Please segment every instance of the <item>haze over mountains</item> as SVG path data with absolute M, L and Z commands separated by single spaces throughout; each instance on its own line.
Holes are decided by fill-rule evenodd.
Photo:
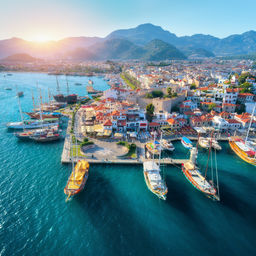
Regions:
M 224 56 L 256 53 L 256 31 L 249 31 L 239 35 L 232 35 L 222 39 L 209 35 L 198 34 L 191 36 L 186 36 L 178 37 L 174 34 L 150 23 L 140 25 L 135 28 L 118 30 L 114 31 L 104 38 L 94 37 L 71 37 L 56 41 L 52 41 L 45 43 L 40 43 L 32 42 L 17 38 L 4 40 L 0 40 L 0 59 L 16 54 L 28 54 L 36 58 L 45 58 L 83 60 L 102 60 L 111 59 L 122 60 L 137 59 L 153 61 L 172 59 L 184 59 L 188 57 L 201 57 Z

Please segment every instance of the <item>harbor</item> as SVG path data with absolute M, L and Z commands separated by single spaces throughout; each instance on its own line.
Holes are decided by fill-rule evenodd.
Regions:
M 212 246 L 206 239 L 209 231 L 212 240 L 223 237 L 218 243 L 223 246 L 227 245 L 231 248 L 230 240 L 243 245 L 243 249 L 249 253 L 254 249 L 248 244 L 254 241 L 254 200 L 255 167 L 246 163 L 235 154 L 230 148 L 226 137 L 218 138 L 223 149 L 217 153 L 221 198 L 220 202 L 213 202 L 197 191 L 187 182 L 181 170 L 181 161 L 189 160 L 189 151 L 181 143 L 181 136 L 173 138 L 170 136 L 164 137 L 173 141 L 175 151 L 163 155 L 177 162 L 173 164 L 167 162 L 160 165 L 168 190 L 166 201 L 160 200 L 148 190 L 143 177 L 143 149 L 148 140 L 152 142 L 154 138 L 128 141 L 130 143 L 135 142 L 139 151 L 139 159 L 117 159 L 113 157 L 102 155 L 104 150 L 100 150 L 101 154 L 95 156 L 94 147 L 85 152 L 85 158 L 90 164 L 90 174 L 84 190 L 69 202 L 65 202 L 64 188 L 71 173 L 69 135 L 68 121 L 64 121 L 61 128 L 64 132 L 63 139 L 52 143 L 41 144 L 33 142 L 21 142 L 14 136 L 12 132 L 7 130 L 5 124 L 10 121 L 20 120 L 17 98 L 14 91 L 7 91 L 3 89 L 0 104 L 0 138 L 3 142 L 0 147 L 2 164 L 0 176 L 1 184 L 1 211 L 3 216 L 1 220 L 2 230 L 8 230 L 8 226 L 14 225 L 23 232 L 10 231 L 1 236 L 1 242 L 5 244 L 6 252 L 18 251 L 26 245 L 26 252 L 37 253 L 41 252 L 40 242 L 50 244 L 46 254 L 60 253 L 65 254 L 72 253 L 72 249 L 62 249 L 56 241 L 64 241 L 76 249 L 80 256 L 87 246 L 81 243 L 81 238 L 87 241 L 95 254 L 109 253 L 122 255 L 123 251 L 119 245 L 128 246 L 124 241 L 128 241 L 132 252 L 138 252 L 151 254 L 152 250 L 145 246 L 151 244 L 156 248 L 153 252 L 162 254 L 176 250 L 182 250 L 185 254 L 192 247 L 201 251 L 201 243 L 208 245 L 203 251 L 213 250 L 217 255 L 221 250 Z M 29 83 L 29 77 L 33 76 L 33 81 L 42 79 L 45 87 L 52 86 L 52 91 L 56 88 L 55 77 L 38 74 L 14 74 L 11 79 L 18 81 L 28 81 L 20 86 L 20 90 L 24 91 L 24 97 L 20 99 L 23 111 L 31 111 L 33 107 L 31 96 L 31 86 L 34 90 L 36 99 L 37 86 Z M 109 149 L 113 144 L 113 151 L 121 139 L 100 139 L 88 137 L 97 145 L 103 148 L 100 143 L 110 143 L 103 149 Z M 208 154 L 206 150 L 199 147 L 198 165 L 204 169 Z M 246 235 L 248 243 L 236 235 L 237 230 L 242 234 Z M 197 136 L 187 136 L 196 146 Z M 6 105 L 14 106 L 7 112 L 3 110 Z M 67 232 L 74 229 L 77 231 L 68 237 Z M 74 90 L 84 90 L 84 86 L 76 86 Z M 67 157 L 67 164 L 62 164 L 61 159 Z M 132 231 L 134 239 L 129 240 Z M 109 247 L 113 242 L 118 245 Z M 65 85 L 65 79 L 59 82 Z M 28 243 L 27 239 L 28 234 L 31 238 Z M 240 246 L 236 246 L 236 250 L 240 251 Z M 184 240 L 188 241 L 184 247 Z M 212 229 L 213 225 L 219 228 Z M 80 131 L 76 134 L 80 137 Z

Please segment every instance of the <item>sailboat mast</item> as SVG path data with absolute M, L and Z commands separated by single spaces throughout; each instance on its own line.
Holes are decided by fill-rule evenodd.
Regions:
M 34 113 L 36 110 L 35 101 L 33 91 L 32 92 L 32 96 L 33 108 Z
M 208 156 L 207 164 L 204 178 L 206 179 L 207 172 L 209 163 L 209 159 L 211 154 L 212 143 L 212 139 L 213 131 L 211 134 L 210 144 Z
M 50 104 L 51 98 L 50 89 L 48 87 L 48 96 L 49 102 Z
M 154 133 L 154 143 L 153 156 L 153 160 L 154 162 L 154 157 L 155 145 L 155 131 Z
M 16 88 L 16 92 L 18 100 L 19 110 L 21 119 L 23 126 L 23 131 L 24 129 L 24 122 L 23 115 L 21 107 L 20 99 L 18 95 L 17 85 Z
M 246 137 L 245 142 L 246 144 L 248 139 L 250 129 L 251 127 L 252 121 L 254 114 L 256 105 L 255 103 L 252 114 L 251 115 L 250 123 L 248 128 Z
M 161 133 L 160 144 L 159 157 L 159 168 L 160 166 L 160 162 L 161 156 L 162 144 L 161 146 L 162 140 L 162 131 Z
M 57 89 L 57 93 L 60 94 L 60 88 L 57 76 L 56 77 Z
M 66 79 L 67 91 L 67 95 L 69 95 L 69 86 L 67 76 L 66 74 Z
M 40 119 L 43 124 L 42 110 L 42 102 L 41 89 L 40 90 L 40 102 L 41 100 L 40 109 Z

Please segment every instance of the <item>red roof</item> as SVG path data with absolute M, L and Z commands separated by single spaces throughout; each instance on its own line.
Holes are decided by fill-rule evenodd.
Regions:
M 153 122 L 149 123 L 150 128 L 151 127 L 155 127 L 160 126 L 160 124 L 156 122 Z
M 105 121 L 104 126 L 112 126 L 112 124 L 111 120 L 106 120 L 106 123 Z

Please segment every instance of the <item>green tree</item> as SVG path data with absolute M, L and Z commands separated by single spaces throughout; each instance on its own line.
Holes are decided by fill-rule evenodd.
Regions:
M 245 112 L 246 111 L 246 107 L 245 104 L 239 104 L 241 105 L 237 105 L 235 111 L 239 114 L 241 114 Z
M 146 119 L 150 122 L 152 122 L 153 117 L 155 108 L 153 104 L 151 103 L 147 105 L 146 108 Z
M 209 103 L 208 110 L 210 111 L 214 109 L 217 105 L 215 103 L 211 103 L 210 105 Z
M 168 87 L 167 89 L 167 93 L 169 97 L 172 97 L 172 91 L 171 87 Z
M 191 84 L 190 89 L 192 90 L 196 89 L 196 85 L 195 84 Z

